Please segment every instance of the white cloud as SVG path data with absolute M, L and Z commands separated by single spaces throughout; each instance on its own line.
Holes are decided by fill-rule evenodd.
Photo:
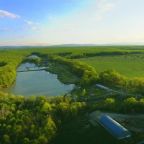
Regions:
M 3 10 L 0 10 L 0 18 L 5 18 L 5 17 L 9 18 L 14 19 L 20 18 L 20 16 L 16 14 Z
M 40 29 L 39 25 L 40 24 L 29 20 L 24 20 L 25 23 L 33 30 L 39 30 Z
M 103 20 L 103 19 L 105 16 L 107 14 L 113 10 L 115 6 L 115 3 L 113 3 L 107 0 L 99 0 L 96 4 L 96 19 L 99 21 Z
M 39 24 L 32 21 L 23 19 L 20 15 L 15 14 L 5 10 L 0 10 L 0 18 L 6 18 L 15 19 L 19 19 L 20 18 L 23 22 L 29 26 L 29 28 L 31 28 L 33 30 L 38 30 L 39 28 Z M 7 31 L 10 29 L 6 28 L 0 28 L 0 31 Z
M 47 41 L 51 43 L 95 43 L 102 40 L 106 39 L 108 36 L 107 37 L 106 27 L 109 27 L 104 25 L 108 20 L 109 22 L 109 16 L 110 18 L 113 10 L 114 10 L 116 3 L 114 0 L 92 0 L 87 6 L 81 9 L 76 11 L 70 15 L 61 17 L 54 16 L 50 16 L 48 21 L 43 28 L 43 29 L 39 36 L 45 42 Z

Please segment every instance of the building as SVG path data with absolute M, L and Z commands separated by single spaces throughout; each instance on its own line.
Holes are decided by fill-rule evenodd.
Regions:
M 117 122 L 109 116 L 104 114 L 100 116 L 98 120 L 98 123 L 102 126 L 113 136 L 117 139 L 119 139 L 119 140 L 131 137 L 131 133 L 124 127 Z

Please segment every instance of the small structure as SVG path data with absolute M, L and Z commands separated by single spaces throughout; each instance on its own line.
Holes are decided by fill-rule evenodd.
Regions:
M 107 87 L 100 84 L 96 84 L 96 88 L 97 87 L 104 90 L 111 92 L 113 91 L 113 90 Z
M 125 128 L 109 116 L 104 114 L 102 115 L 98 118 L 98 123 L 102 126 L 113 136 L 119 140 L 120 140 L 131 137 L 131 133 Z

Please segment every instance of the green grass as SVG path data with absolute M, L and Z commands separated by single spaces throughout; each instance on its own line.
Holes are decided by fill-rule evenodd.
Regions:
M 128 54 L 130 55 L 113 56 L 99 56 L 84 58 L 76 59 L 78 60 L 86 63 L 96 68 L 97 71 L 100 72 L 105 71 L 103 70 L 113 69 L 124 75 L 128 77 L 144 77 L 144 54 Z
M 112 69 L 116 70 L 117 71 L 121 74 L 131 78 L 136 77 L 144 77 L 144 46 L 91 46 L 93 47 L 85 46 L 81 46 L 83 47 L 77 46 L 79 47 L 54 47 L 52 48 L 50 47 L 46 49 L 37 49 L 33 50 L 41 53 L 50 54 L 59 54 L 70 53 L 65 57 L 70 58 L 74 56 L 78 56 L 82 58 L 78 58 L 77 60 L 84 62 L 96 68 L 97 72 L 101 72 L 105 70 Z M 84 57 L 85 54 L 98 54 L 100 53 L 108 53 L 108 55 L 97 56 L 91 57 Z M 114 52 L 129 52 L 129 54 L 123 55 L 109 55 L 109 53 L 113 53 Z M 135 53 L 140 53 L 138 54 L 133 54 Z

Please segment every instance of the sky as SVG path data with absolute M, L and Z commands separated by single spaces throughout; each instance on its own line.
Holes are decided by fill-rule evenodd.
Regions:
M 135 44 L 144 44 L 144 0 L 0 0 L 0 45 L 46 45 L 69 44 Z

